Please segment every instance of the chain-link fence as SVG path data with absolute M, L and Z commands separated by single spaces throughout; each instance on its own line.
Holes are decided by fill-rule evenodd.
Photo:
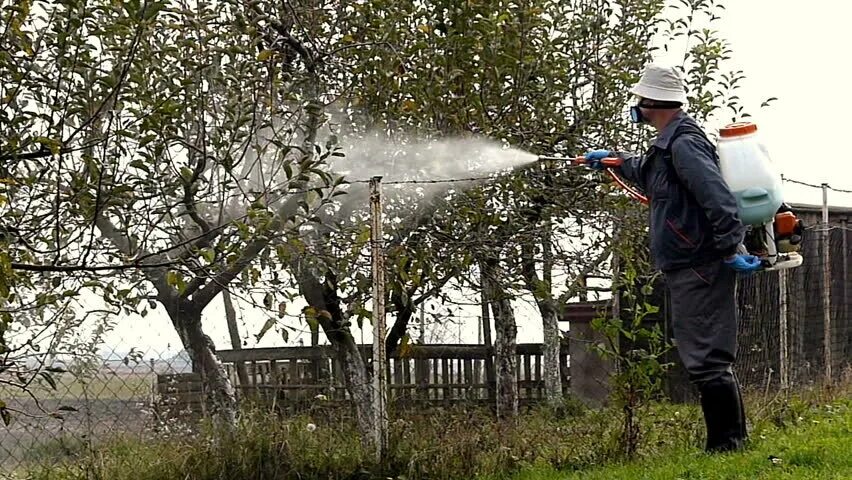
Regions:
M 796 211 L 807 227 L 802 246 L 803 264 L 797 268 L 747 279 L 741 283 L 739 294 L 741 312 L 739 373 L 744 382 L 751 387 L 792 386 L 799 384 L 816 383 L 839 378 L 849 366 L 852 353 L 852 318 L 850 314 L 850 295 L 852 288 L 849 247 L 851 209 L 831 208 L 829 214 L 828 224 L 823 223 L 820 208 L 799 206 Z
M 74 355 L 67 355 L 62 363 L 64 372 L 37 376 L 24 388 L 5 385 L 0 390 L 0 397 L 8 412 L 8 424 L 0 429 L 0 479 L 27 465 L 49 465 L 61 459 L 71 458 L 84 453 L 102 441 L 130 436 L 140 438 L 169 427 L 164 411 L 169 406 L 156 391 L 157 376 L 169 373 L 190 371 L 191 367 L 185 354 L 172 354 L 152 351 L 142 352 L 135 349 L 126 354 L 104 353 L 96 363 L 88 356 L 85 361 L 85 368 L 76 364 Z

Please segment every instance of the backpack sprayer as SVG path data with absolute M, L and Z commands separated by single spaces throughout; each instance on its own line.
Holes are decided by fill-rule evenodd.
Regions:
M 756 136 L 757 126 L 751 122 L 729 124 L 720 130 L 720 138 L 717 148 L 722 176 L 736 198 L 739 215 L 747 230 L 740 253 L 754 255 L 761 259 L 764 271 L 778 270 L 799 267 L 803 260 L 799 252 L 804 230 L 803 223 L 782 200 L 781 177 L 773 168 L 766 149 Z M 618 168 L 623 163 L 621 158 L 605 158 L 601 162 L 609 176 L 632 198 L 644 204 L 649 205 L 648 198 L 620 178 L 613 169 Z M 586 165 L 585 157 L 572 158 L 541 156 L 538 161 L 552 161 L 569 162 L 573 165 Z

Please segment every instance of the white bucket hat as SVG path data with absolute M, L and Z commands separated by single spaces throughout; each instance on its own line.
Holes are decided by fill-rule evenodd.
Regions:
M 658 101 L 677 102 L 684 104 L 688 103 L 683 79 L 679 72 L 673 67 L 662 66 L 657 64 L 649 64 L 645 69 L 638 83 L 631 88 L 630 93 L 640 97 Z

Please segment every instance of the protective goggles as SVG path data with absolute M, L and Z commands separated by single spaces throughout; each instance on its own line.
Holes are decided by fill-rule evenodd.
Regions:
M 630 107 L 630 118 L 633 123 L 644 123 L 647 119 L 642 115 L 641 108 L 652 109 L 676 109 L 681 107 L 683 103 L 668 101 L 660 101 L 643 98 L 635 105 Z

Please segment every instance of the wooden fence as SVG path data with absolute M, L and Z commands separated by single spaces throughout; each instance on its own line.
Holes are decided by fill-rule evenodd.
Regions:
M 239 395 L 277 401 L 289 404 L 311 402 L 320 394 L 330 401 L 347 399 L 342 366 L 331 346 L 230 350 L 218 352 Z M 491 348 L 483 345 L 408 345 L 402 351 L 391 356 L 388 362 L 388 378 L 389 400 L 396 403 L 425 402 L 451 403 L 484 401 L 493 398 L 494 376 L 486 367 L 486 360 L 491 354 Z M 543 399 L 543 361 L 541 344 L 519 344 L 517 348 L 518 383 L 521 401 Z M 563 390 L 568 388 L 568 346 L 566 342 L 562 347 Z M 372 345 L 363 345 L 358 347 L 367 363 L 372 357 Z M 248 384 L 241 384 L 237 370 L 239 364 L 246 368 Z

